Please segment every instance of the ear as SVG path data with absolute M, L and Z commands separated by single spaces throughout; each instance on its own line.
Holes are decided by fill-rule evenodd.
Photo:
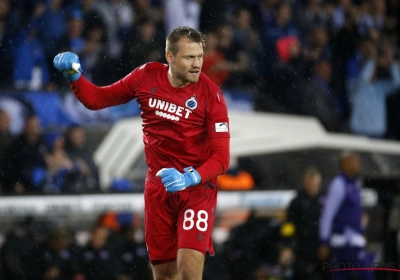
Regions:
M 169 64 L 171 64 L 172 63 L 173 55 L 171 52 L 167 51 L 165 54 L 166 59 Z

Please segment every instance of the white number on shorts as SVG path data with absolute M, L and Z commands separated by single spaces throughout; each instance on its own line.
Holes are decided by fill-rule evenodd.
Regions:
M 187 209 L 184 214 L 183 229 L 186 230 L 190 230 L 194 225 L 194 221 L 193 219 L 194 215 L 194 211 L 191 209 Z M 186 224 L 189 223 L 189 225 Z
M 206 231 L 208 226 L 207 222 L 208 218 L 208 214 L 205 210 L 200 210 L 197 214 L 196 228 L 201 231 Z M 185 230 L 189 230 L 193 228 L 194 224 L 194 219 L 193 219 L 195 215 L 194 210 L 190 209 L 187 209 L 184 214 L 183 229 Z

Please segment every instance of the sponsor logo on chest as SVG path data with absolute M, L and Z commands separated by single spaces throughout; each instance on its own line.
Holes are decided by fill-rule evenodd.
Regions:
M 148 104 L 150 108 L 156 109 L 155 112 L 156 115 L 162 117 L 176 121 L 179 121 L 181 118 L 188 119 L 193 110 L 197 108 L 197 101 L 195 97 L 190 97 L 185 103 L 185 107 L 177 105 L 171 102 L 166 101 L 155 98 L 149 98 L 149 102 Z

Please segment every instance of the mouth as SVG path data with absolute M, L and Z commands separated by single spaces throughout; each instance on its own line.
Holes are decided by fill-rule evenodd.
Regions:
M 191 70 L 190 69 L 189 74 L 194 75 L 198 75 L 200 72 L 200 70 Z

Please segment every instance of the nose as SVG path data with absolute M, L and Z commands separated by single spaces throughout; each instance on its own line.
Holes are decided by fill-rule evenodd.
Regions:
M 202 58 L 195 58 L 193 62 L 193 67 L 199 68 L 200 67 L 202 62 Z

